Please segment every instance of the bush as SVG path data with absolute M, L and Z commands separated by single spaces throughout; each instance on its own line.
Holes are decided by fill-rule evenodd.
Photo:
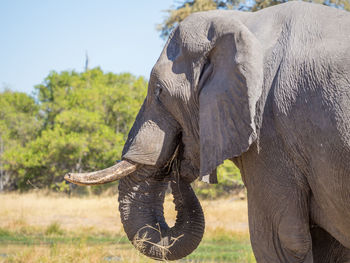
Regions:
M 212 199 L 214 198 L 231 195 L 237 193 L 241 192 L 244 187 L 243 181 L 242 181 L 239 169 L 235 166 L 233 162 L 226 160 L 223 164 L 218 167 L 217 172 L 218 180 L 218 184 L 208 184 L 201 182 L 196 181 L 194 184 L 194 189 L 196 193 L 199 197 Z
M 50 224 L 46 229 L 45 234 L 48 235 L 63 235 L 64 233 L 64 232 L 61 228 L 60 224 L 56 222 L 54 222 Z

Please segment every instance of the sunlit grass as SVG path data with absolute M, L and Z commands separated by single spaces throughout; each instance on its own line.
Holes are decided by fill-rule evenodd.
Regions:
M 126 237 L 120 222 L 116 196 L 92 196 L 80 198 L 54 194 L 33 193 L 21 194 L 0 194 L 0 262 L 155 262 L 139 254 L 132 246 Z M 201 202 L 205 212 L 206 224 L 206 230 L 203 240 L 193 254 L 178 262 L 255 262 L 250 246 L 248 233 L 246 201 L 229 199 L 224 199 L 213 201 L 205 200 Z M 167 220 L 171 226 L 175 220 L 174 206 L 169 195 L 166 199 L 165 206 Z

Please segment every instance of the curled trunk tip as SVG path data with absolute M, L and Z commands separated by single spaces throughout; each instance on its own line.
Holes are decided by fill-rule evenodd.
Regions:
M 176 221 L 174 227 L 169 227 L 164 219 L 163 208 L 163 204 L 166 190 L 168 186 L 166 182 L 151 180 L 139 181 L 135 176 L 130 176 L 120 181 L 119 188 L 119 208 L 124 229 L 129 239 L 132 243 L 140 252 L 153 259 L 164 261 L 177 260 L 187 256 L 197 248 L 203 236 L 205 224 L 203 211 L 199 202 L 194 192 L 189 184 L 181 180 L 171 180 L 172 193 L 174 197 L 175 209 L 177 213 Z

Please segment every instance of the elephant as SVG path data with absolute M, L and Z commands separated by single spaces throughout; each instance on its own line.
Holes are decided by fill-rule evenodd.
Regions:
M 235 10 L 218 10 L 194 13 L 181 22 L 172 32 L 150 75 L 147 95 L 127 138 L 120 162 L 105 170 L 89 173 L 69 173 L 64 177 L 70 182 L 86 185 L 101 184 L 119 179 L 119 209 L 126 234 L 136 248 L 149 257 L 160 260 L 177 260 L 190 254 L 200 244 L 204 231 L 204 214 L 190 184 L 197 179 L 210 183 L 217 183 L 216 168 L 225 160 L 231 160 L 239 168 L 247 190 L 249 229 L 252 248 L 257 262 L 350 262 L 350 14 L 345 11 L 321 5 L 296 1 L 273 6 L 256 12 L 243 12 Z M 165 191 L 170 183 L 177 213 L 176 224 L 170 228 L 164 220 L 163 207 Z

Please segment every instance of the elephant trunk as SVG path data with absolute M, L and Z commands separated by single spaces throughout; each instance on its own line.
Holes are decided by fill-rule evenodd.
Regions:
M 119 208 L 123 225 L 129 239 L 139 251 L 149 257 L 159 260 L 176 260 L 184 257 L 190 254 L 199 244 L 203 236 L 204 230 L 204 216 L 201 206 L 190 185 L 179 178 L 175 178 L 171 179 L 171 187 L 174 198 L 175 208 L 177 212 L 176 222 L 174 226 L 170 228 L 165 221 L 163 211 L 163 207 L 165 192 L 168 186 L 168 182 L 160 181 L 153 179 L 146 179 L 141 170 L 141 174 L 137 173 L 125 178 L 121 179 L 119 185 Z

